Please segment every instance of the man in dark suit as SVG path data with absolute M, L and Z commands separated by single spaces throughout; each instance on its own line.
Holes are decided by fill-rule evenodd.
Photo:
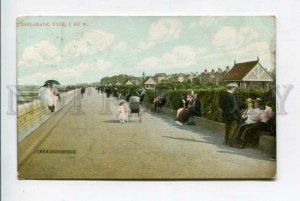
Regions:
M 227 91 L 220 93 L 219 98 L 219 106 L 222 111 L 222 119 L 224 120 L 225 124 L 225 133 L 224 144 L 227 146 L 233 146 L 234 144 L 234 137 L 237 130 L 238 124 L 241 118 L 241 116 L 239 108 L 237 102 L 236 96 L 234 95 L 235 91 L 238 86 L 236 83 L 230 83 L 228 84 L 227 85 Z

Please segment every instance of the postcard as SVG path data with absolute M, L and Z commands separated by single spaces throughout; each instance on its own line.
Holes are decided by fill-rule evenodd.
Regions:
M 85 179 L 102 180 L 106 179 L 137 180 L 264 179 L 272 180 L 276 178 L 276 35 L 275 27 L 276 21 L 274 16 L 69 16 L 24 16 L 16 18 L 17 46 L 17 143 L 18 179 Z

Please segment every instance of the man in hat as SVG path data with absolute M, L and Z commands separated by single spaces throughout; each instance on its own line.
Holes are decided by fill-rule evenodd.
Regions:
M 224 145 L 229 146 L 233 146 L 234 144 L 234 140 L 238 125 L 239 120 L 240 122 L 241 116 L 240 111 L 237 103 L 237 99 L 235 95 L 234 94 L 238 85 L 235 83 L 231 83 L 227 84 L 227 91 L 220 93 L 219 98 L 219 106 L 222 112 L 222 117 L 225 122 L 225 130 Z

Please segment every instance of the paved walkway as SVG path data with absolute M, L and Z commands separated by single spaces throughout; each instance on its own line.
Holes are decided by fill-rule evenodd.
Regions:
M 222 146 L 223 136 L 219 134 L 194 126 L 178 126 L 172 119 L 161 115 L 148 112 L 143 112 L 143 122 L 139 123 L 138 118 L 134 117 L 130 123 L 121 124 L 117 121 L 116 112 L 117 107 L 114 103 L 114 98 L 107 99 L 93 90 L 89 96 L 87 92 L 81 102 L 81 113 L 71 108 L 64 117 L 38 149 L 23 166 L 19 168 L 19 178 L 42 179 L 195 179 L 200 178 L 204 179 L 213 178 L 269 178 L 275 176 L 276 162 L 271 160 L 269 156 L 258 150 L 248 148 L 240 150 Z M 106 112 L 103 111 L 106 106 Z

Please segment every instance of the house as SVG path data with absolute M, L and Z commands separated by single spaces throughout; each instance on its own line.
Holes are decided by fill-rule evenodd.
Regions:
M 136 79 L 135 80 L 131 80 L 131 81 L 133 84 L 134 85 L 139 85 L 140 83 L 140 81 Z
M 124 83 L 124 85 L 132 85 L 134 84 L 130 81 L 132 80 L 126 80 Z
M 226 82 L 236 82 L 240 85 L 239 86 L 244 88 L 248 88 L 251 86 L 256 86 L 261 87 L 264 89 L 268 90 L 268 84 L 273 81 L 273 79 L 259 62 L 259 58 L 258 57 L 256 61 L 251 61 L 247 62 L 239 63 L 234 62 L 234 65 L 232 69 L 223 77 L 223 81 Z
M 169 77 L 165 74 L 167 73 L 157 73 L 159 74 L 155 74 L 153 77 L 154 81 L 157 83 L 161 83 L 162 81 L 169 80 Z
M 203 71 L 199 77 L 199 80 L 201 84 L 205 84 L 209 83 L 209 73 L 207 69 L 205 69 L 204 72 Z
M 118 86 L 120 86 L 122 84 L 118 81 L 113 85 Z
M 179 74 L 174 75 L 174 81 L 179 82 L 184 82 L 186 79 L 184 74 L 181 73 Z
M 191 73 L 193 72 L 190 73 L 186 75 L 186 79 L 184 80 L 189 81 L 189 79 L 192 83 L 194 79 L 195 78 L 197 77 L 197 74 L 195 73 Z
M 215 72 L 215 82 L 217 86 L 221 81 L 223 81 L 223 78 L 226 73 L 226 71 L 223 72 L 221 68 L 217 68 L 219 69 Z
M 151 77 L 150 77 L 143 83 L 145 84 L 143 84 L 145 89 L 154 89 L 157 84 L 157 82 Z

